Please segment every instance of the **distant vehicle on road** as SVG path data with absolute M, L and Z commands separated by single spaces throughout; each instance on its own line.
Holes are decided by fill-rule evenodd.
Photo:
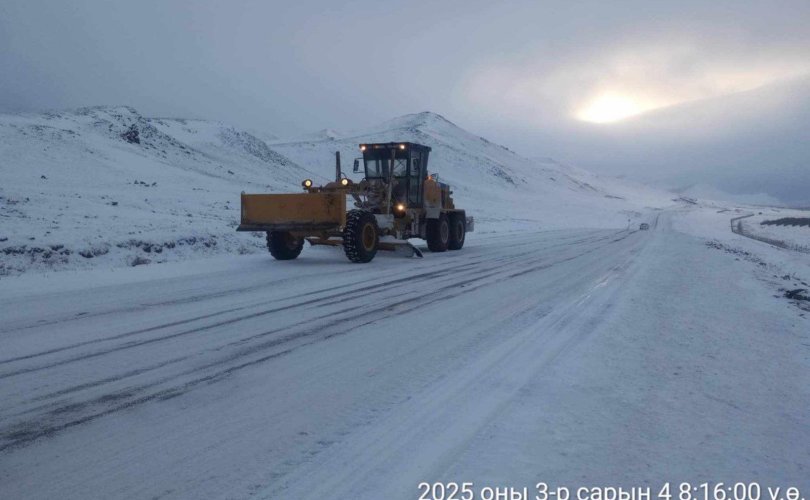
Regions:
M 649 230 L 649 224 L 647 223 L 641 223 L 639 227 L 640 230 Z

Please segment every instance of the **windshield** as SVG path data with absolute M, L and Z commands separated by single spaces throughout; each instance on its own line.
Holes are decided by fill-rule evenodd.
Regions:
M 389 170 L 391 162 L 390 157 L 385 159 L 369 159 L 365 160 L 367 178 L 387 178 L 389 174 Z M 394 162 L 394 168 L 393 175 L 396 177 L 405 177 L 407 174 L 407 159 L 401 159 L 397 158 Z

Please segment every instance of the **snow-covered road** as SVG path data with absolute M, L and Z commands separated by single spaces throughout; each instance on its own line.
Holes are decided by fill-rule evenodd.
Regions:
M 149 265 L 146 278 L 131 273 L 81 284 L 55 281 L 47 290 L 21 286 L 0 296 L 0 498 L 243 498 L 415 498 L 419 481 L 448 480 L 498 484 L 532 484 L 538 480 L 632 482 L 701 478 L 712 480 L 746 466 L 735 480 L 807 478 L 807 427 L 808 377 L 803 319 L 763 304 L 745 322 L 728 309 L 753 297 L 761 301 L 762 288 L 742 279 L 722 285 L 733 296 L 717 297 L 716 277 L 738 264 L 692 237 L 672 230 L 668 213 L 646 231 L 592 229 L 475 234 L 462 251 L 427 255 L 421 260 L 382 256 L 368 265 L 352 265 L 333 249 L 306 249 L 298 261 L 277 263 L 268 256 L 236 256 L 180 272 Z M 780 362 L 763 366 L 762 352 L 767 345 Z M 730 339 L 744 344 L 727 357 L 722 344 Z M 766 332 L 740 328 L 747 321 L 770 325 Z M 747 435 L 741 437 L 725 427 L 734 418 Z M 688 285 L 711 284 L 706 293 L 689 289 Z M 783 344 L 772 347 L 773 335 L 784 335 Z

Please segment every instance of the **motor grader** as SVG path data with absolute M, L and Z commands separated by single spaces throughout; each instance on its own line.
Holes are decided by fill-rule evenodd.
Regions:
M 304 193 L 288 194 L 241 194 L 241 222 L 236 231 L 266 232 L 268 250 L 276 260 L 290 260 L 298 257 L 306 241 L 313 245 L 341 246 L 349 260 L 356 263 L 369 263 L 379 250 L 404 251 L 422 258 L 421 252 L 407 241 L 410 237 L 425 239 L 430 251 L 460 250 L 464 245 L 466 233 L 474 230 L 474 220 L 461 209 L 455 207 L 450 187 L 427 171 L 430 147 L 410 142 L 360 144 L 361 157 L 354 160 L 354 172 L 360 172 L 362 163 L 365 175 L 361 182 L 354 182 L 341 171 L 340 152 L 336 153 L 335 180 L 318 187 L 310 178 L 302 182 Z M 347 211 L 347 199 L 351 199 L 354 207 Z

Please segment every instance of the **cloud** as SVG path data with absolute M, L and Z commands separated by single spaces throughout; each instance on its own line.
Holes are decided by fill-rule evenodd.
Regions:
M 602 172 L 668 177 L 735 168 L 752 179 L 763 172 L 753 167 L 751 156 L 798 179 L 803 151 L 779 138 L 808 126 L 798 118 L 775 135 L 766 124 L 800 106 L 777 90 L 744 102 L 745 109 L 720 101 L 753 88 L 768 88 L 810 70 L 810 1 L 800 0 L 769 2 L 728 0 L 622 1 L 513 0 L 507 4 L 482 0 L 392 0 L 383 8 L 374 0 L 273 2 L 251 0 L 176 2 L 145 0 L 134 2 L 35 0 L 0 1 L 0 111 L 35 110 L 101 104 L 129 104 L 150 115 L 170 115 L 217 119 L 283 136 L 331 127 L 340 130 L 360 128 L 397 115 L 426 110 L 438 111 L 466 128 L 530 156 L 552 156 Z M 626 115 L 637 115 L 608 125 L 583 122 L 579 118 L 605 122 Z M 709 141 L 726 141 L 716 148 L 702 148 Z M 793 192 L 810 187 L 797 182 Z M 687 113 L 678 110 L 693 102 Z
M 738 42 L 672 36 L 653 41 L 642 39 L 614 46 L 568 54 L 550 62 L 547 52 L 507 63 L 491 62 L 472 71 L 464 93 L 471 104 L 508 113 L 527 124 L 543 126 L 558 120 L 583 119 L 590 121 L 613 121 L 595 119 L 600 113 L 606 116 L 612 112 L 621 118 L 686 102 L 713 98 L 745 91 L 810 74 L 810 46 L 799 48 L 777 44 L 759 47 L 755 50 Z

